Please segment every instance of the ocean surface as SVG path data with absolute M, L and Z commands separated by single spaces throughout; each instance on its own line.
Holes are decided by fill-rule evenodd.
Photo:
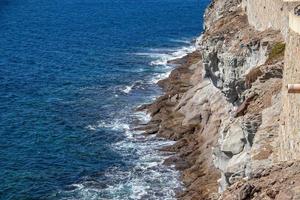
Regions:
M 192 51 L 195 47 L 192 42 L 202 31 L 203 13 L 210 0 L 0 0 L 0 200 L 21 200 L 84 199 L 88 200 L 109 199 L 123 200 L 130 199 L 159 199 L 163 200 L 174 199 L 175 192 L 183 189 L 178 172 L 172 167 L 162 165 L 163 159 L 170 155 L 157 150 L 173 142 L 153 137 L 144 138 L 140 132 L 131 130 L 137 123 L 146 122 L 150 118 L 144 113 L 133 111 L 137 106 L 150 102 L 163 92 L 156 85 L 157 81 L 167 76 L 173 66 L 167 64 L 168 60 L 181 57 Z

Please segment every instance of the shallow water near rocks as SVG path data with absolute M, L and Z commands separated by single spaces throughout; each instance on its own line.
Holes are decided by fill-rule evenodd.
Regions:
M 162 164 L 168 153 L 157 151 L 161 147 L 172 144 L 172 142 L 153 137 L 144 138 L 140 132 L 132 131 L 136 121 L 145 122 L 150 119 L 145 113 L 133 112 L 134 108 L 144 103 L 149 103 L 162 92 L 155 83 L 168 75 L 172 67 L 167 65 L 168 60 L 184 56 L 195 48 L 190 42 L 202 31 L 202 15 L 209 0 L 109 0 L 25 0 L 0 1 L 0 168 L 0 199 L 165 199 L 174 199 L 176 191 L 181 190 L 182 186 L 179 179 L 179 172 Z

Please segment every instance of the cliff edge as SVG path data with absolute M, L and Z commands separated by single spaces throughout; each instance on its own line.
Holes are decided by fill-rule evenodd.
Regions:
M 186 189 L 177 196 L 181 199 L 300 199 L 300 170 L 298 160 L 300 151 L 299 122 L 299 94 L 287 94 L 286 84 L 299 82 L 300 72 L 300 35 L 289 28 L 289 16 L 291 11 L 297 4 L 293 2 L 285 2 L 281 0 L 213 0 L 207 9 L 205 15 L 205 31 L 197 40 L 198 49 L 193 53 L 181 59 L 170 61 L 178 66 L 167 79 L 158 82 L 166 93 L 152 104 L 141 107 L 151 114 L 152 120 L 143 128 L 147 134 L 151 134 L 177 141 L 174 145 L 161 150 L 177 152 L 177 156 L 166 159 L 165 164 L 175 164 L 178 170 L 182 170 L 182 179 L 185 185 Z

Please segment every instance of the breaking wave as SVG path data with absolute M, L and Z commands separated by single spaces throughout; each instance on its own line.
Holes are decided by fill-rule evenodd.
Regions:
M 172 60 L 178 59 L 183 57 L 190 53 L 191 53 L 196 50 L 196 45 L 194 44 L 190 44 L 192 45 L 182 47 L 177 49 L 150 49 L 149 52 L 137 53 L 135 54 L 139 56 L 144 56 L 149 57 L 154 59 L 149 63 L 152 66 L 164 66 L 168 65 L 168 62 Z
M 118 89 L 119 91 L 125 94 L 129 94 L 133 89 L 143 88 L 143 82 L 141 81 L 137 81 L 133 83 L 134 84 L 123 86 L 119 86 Z
M 111 167 L 101 174 L 92 175 L 83 177 L 77 182 L 70 185 L 66 189 L 59 192 L 59 196 L 64 200 L 79 199 L 94 200 L 103 199 L 126 200 L 152 199 L 155 200 L 171 200 L 176 199 L 176 193 L 183 190 L 183 186 L 180 180 L 180 175 L 174 166 L 167 166 L 163 164 L 164 160 L 173 155 L 173 153 L 161 151 L 159 149 L 173 144 L 174 142 L 152 136 L 145 136 L 143 132 L 135 129 L 138 125 L 146 124 L 151 119 L 150 115 L 144 112 L 137 112 L 124 108 L 118 112 L 118 114 L 110 117 L 95 124 L 86 126 L 86 130 L 95 131 L 108 130 L 118 132 L 124 136 L 121 140 L 111 144 L 110 148 L 119 153 L 122 158 L 123 165 Z M 176 49 L 151 49 L 145 53 L 136 53 L 135 56 L 141 56 L 151 58 L 150 66 L 155 67 L 155 71 L 150 79 L 138 81 L 128 85 L 123 85 L 117 86 L 112 90 L 116 94 L 130 95 L 137 89 L 144 88 L 145 85 L 154 85 L 160 80 L 167 78 L 174 67 L 168 61 L 181 58 L 192 52 L 196 49 L 196 45 L 191 45 Z
M 169 61 L 179 59 L 193 52 L 197 49 L 197 44 L 195 43 L 191 43 L 191 41 L 183 40 L 175 40 L 177 41 L 171 40 L 174 42 L 181 42 L 187 44 L 187 46 L 179 47 L 181 48 L 169 49 L 163 48 L 153 49 L 149 49 L 149 51 L 148 52 L 136 53 L 136 55 L 151 58 L 149 65 L 158 68 L 158 72 L 150 79 L 149 83 L 152 84 L 156 84 L 161 80 L 165 79 L 169 76 L 171 72 L 174 67 L 174 65 L 169 63 Z
M 88 126 L 87 129 L 95 130 L 103 128 L 115 130 L 123 132 L 126 136 L 125 139 L 111 145 L 111 148 L 118 152 L 122 155 L 124 164 L 127 167 L 118 166 L 110 168 L 103 174 L 92 176 L 83 177 L 81 181 L 68 186 L 69 189 L 60 192 L 61 199 L 69 200 L 74 199 L 81 199 L 94 200 L 103 199 L 126 200 L 153 199 L 170 200 L 175 199 L 176 192 L 182 190 L 182 185 L 179 179 L 180 175 L 178 171 L 175 170 L 174 166 L 167 166 L 162 163 L 167 158 L 172 155 L 171 153 L 159 151 L 160 148 L 171 145 L 174 143 L 154 136 L 144 136 L 142 131 L 136 131 L 131 128 L 131 125 L 126 123 L 129 119 L 121 118 L 110 123 L 106 122 L 101 122 L 94 126 Z M 140 124 L 146 124 L 150 119 L 149 114 L 142 112 L 135 112 L 130 115 L 131 121 L 139 121 Z

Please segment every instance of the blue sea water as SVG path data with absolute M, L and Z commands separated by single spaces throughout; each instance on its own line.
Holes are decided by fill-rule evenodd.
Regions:
M 176 191 L 182 190 L 178 172 L 171 167 L 162 165 L 163 159 L 169 155 L 156 150 L 173 142 L 153 137 L 144 138 L 139 132 L 130 129 L 138 122 L 150 120 L 145 113 L 134 112 L 134 108 L 144 103 L 150 102 L 161 92 L 155 83 L 160 79 L 166 76 L 173 66 L 167 66 L 167 60 L 180 57 L 193 50 L 192 40 L 201 33 L 203 12 L 210 0 L 49 0 L 0 0 L 0 200 L 71 199 L 121 199 L 173 199 Z

